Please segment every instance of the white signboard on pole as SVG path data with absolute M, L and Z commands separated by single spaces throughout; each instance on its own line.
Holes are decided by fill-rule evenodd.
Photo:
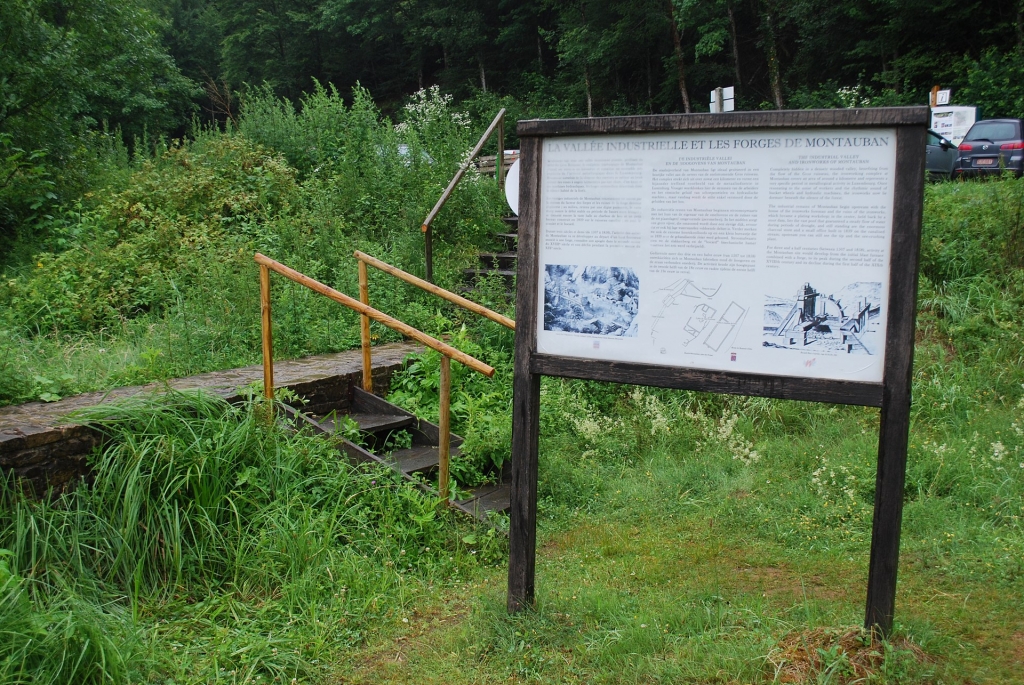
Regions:
M 931 108 L 931 129 L 951 141 L 954 145 L 958 145 L 962 142 L 968 131 L 977 119 L 977 107 L 971 106 L 944 106 Z
M 549 138 L 543 142 L 539 233 L 537 353 L 581 358 L 812 378 L 881 382 L 885 346 L 897 135 L 893 129 L 792 129 L 782 131 L 655 133 L 619 136 Z

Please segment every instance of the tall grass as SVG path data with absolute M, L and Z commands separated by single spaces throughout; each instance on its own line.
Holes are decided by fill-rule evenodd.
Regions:
M 104 682 L 168 677 L 194 683 L 223 678 L 228 670 L 273 680 L 316 674 L 326 654 L 358 638 L 367 622 L 398 614 L 421 585 L 458 575 L 480 557 L 436 511 L 437 502 L 395 477 L 390 470 L 352 468 L 327 439 L 292 434 L 266 425 L 254 404 L 236 408 L 206 394 L 172 392 L 87 412 L 76 419 L 91 421 L 106 433 L 107 445 L 95 455 L 93 482 L 55 498 L 38 500 L 23 497 L 11 482 L 0 491 L 0 624 L 11 636 L 0 645 L 0 682 Z M 191 640 L 210 643 L 182 663 L 171 657 Z M 239 627 L 229 634 L 219 628 L 228 618 Z

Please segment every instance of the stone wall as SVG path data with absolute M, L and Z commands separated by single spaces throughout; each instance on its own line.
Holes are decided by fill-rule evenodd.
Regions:
M 202 389 L 234 402 L 241 401 L 243 389 L 253 384 L 262 387 L 262 365 L 209 373 L 157 384 L 120 388 L 104 393 L 89 393 L 50 403 L 34 402 L 0 409 L 0 469 L 20 479 L 37 493 L 43 493 L 49 488 L 63 489 L 89 474 L 88 455 L 99 442 L 100 434 L 87 426 L 77 425 L 66 418 L 77 409 L 112 402 L 146 392 L 160 392 L 169 388 L 181 390 Z M 277 362 L 274 367 L 275 386 L 289 388 L 309 402 L 302 409 L 311 413 L 325 413 L 333 409 L 346 410 L 351 400 L 352 388 L 361 383 L 362 361 L 360 349 Z M 375 394 L 386 395 L 393 372 L 401 368 L 407 355 L 423 350 L 415 343 L 393 343 L 373 348 L 373 377 Z

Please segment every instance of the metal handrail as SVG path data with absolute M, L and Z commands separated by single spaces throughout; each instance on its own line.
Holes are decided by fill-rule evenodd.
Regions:
M 270 288 L 270 272 L 273 271 L 313 291 L 323 295 L 361 314 L 363 322 L 363 379 L 365 388 L 371 376 L 372 367 L 367 364 L 369 358 L 369 319 L 373 319 L 441 353 L 439 413 L 439 490 L 442 500 L 447 503 L 449 495 L 450 425 L 450 360 L 453 359 L 488 377 L 492 377 L 496 369 L 483 362 L 398 320 L 259 253 L 255 253 L 254 261 L 260 266 L 262 343 L 264 378 L 264 396 L 272 402 L 274 397 L 272 331 Z M 361 296 L 365 294 L 365 263 L 360 261 Z
M 499 188 L 504 188 L 504 118 L 506 111 L 503 107 L 498 113 L 461 166 L 423 222 L 421 226 L 425 239 L 426 280 L 433 283 L 432 246 L 431 224 L 451 195 L 455 188 L 496 128 L 498 132 L 498 148 L 496 164 L 496 175 Z

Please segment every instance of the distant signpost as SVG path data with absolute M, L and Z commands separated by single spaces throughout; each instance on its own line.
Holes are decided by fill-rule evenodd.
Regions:
M 949 140 L 955 145 L 959 145 L 978 118 L 977 107 L 973 106 L 938 106 L 931 109 L 931 127 L 935 132 Z
M 508 605 L 511 611 L 533 602 L 534 588 L 540 377 L 546 375 L 725 393 L 881 407 L 879 457 L 865 625 L 887 632 L 892 626 L 908 435 L 917 274 L 928 107 L 891 108 L 520 121 L 519 248 L 509 582 Z

